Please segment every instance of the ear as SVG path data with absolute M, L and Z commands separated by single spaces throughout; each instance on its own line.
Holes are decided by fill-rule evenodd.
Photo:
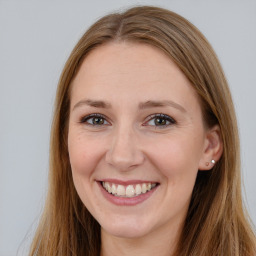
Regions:
M 222 139 L 219 125 L 215 125 L 215 126 L 206 131 L 205 141 L 204 145 L 204 149 L 199 164 L 199 170 L 208 170 L 212 169 L 214 165 L 220 158 L 222 154 L 223 150 L 223 143 Z M 214 160 L 214 162 L 211 161 Z

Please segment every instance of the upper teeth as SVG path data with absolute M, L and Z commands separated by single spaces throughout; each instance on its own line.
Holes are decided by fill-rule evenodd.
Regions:
M 148 191 L 149 191 L 156 186 L 156 183 L 146 183 L 131 185 L 123 186 L 123 185 L 106 182 L 102 182 L 103 187 L 110 193 L 117 196 L 122 197 L 132 197 L 137 196 Z

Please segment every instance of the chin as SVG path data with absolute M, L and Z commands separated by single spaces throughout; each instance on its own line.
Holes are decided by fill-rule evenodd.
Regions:
M 148 224 L 147 226 L 146 223 L 138 223 L 138 221 L 130 221 L 132 222 L 119 223 L 121 222 L 109 223 L 105 225 L 101 225 L 102 229 L 107 233 L 110 235 L 117 237 L 124 238 L 130 238 L 130 239 L 134 238 L 138 238 L 142 237 L 146 235 L 150 232 L 150 228 Z

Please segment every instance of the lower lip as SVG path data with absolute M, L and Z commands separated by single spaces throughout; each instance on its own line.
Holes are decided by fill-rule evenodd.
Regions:
M 134 197 L 128 198 L 130 197 L 119 197 L 109 193 L 103 188 L 101 182 L 98 182 L 98 184 L 102 192 L 104 197 L 109 201 L 114 204 L 120 206 L 133 206 L 141 203 L 148 199 L 148 198 L 152 196 L 152 195 L 156 190 L 158 186 L 157 186 L 146 193 Z

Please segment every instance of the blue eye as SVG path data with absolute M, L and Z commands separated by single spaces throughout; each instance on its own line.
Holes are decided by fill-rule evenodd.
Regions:
M 90 125 L 97 126 L 105 125 L 109 125 L 109 123 L 105 118 L 103 115 L 99 114 L 93 114 L 86 116 L 82 118 L 80 122 L 82 123 L 86 123 Z
M 176 124 L 176 121 L 171 117 L 167 115 L 163 114 L 153 114 L 155 115 L 151 115 L 148 117 L 148 121 L 143 125 L 155 126 L 161 128 L 163 128 L 169 126 L 173 124 Z

